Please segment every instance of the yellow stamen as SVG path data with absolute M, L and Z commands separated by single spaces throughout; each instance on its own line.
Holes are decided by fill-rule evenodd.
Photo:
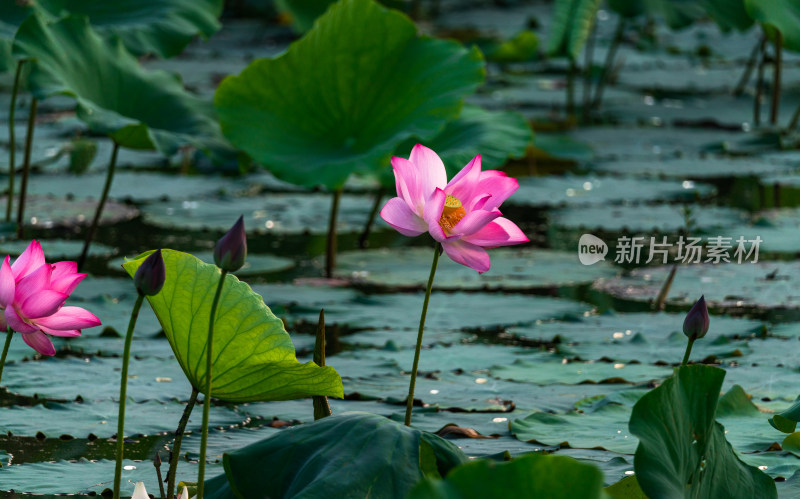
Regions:
M 443 211 L 440 219 L 439 224 L 445 232 L 449 232 L 466 214 L 466 212 L 462 205 L 461 201 L 453 196 L 447 195 L 444 205 Z

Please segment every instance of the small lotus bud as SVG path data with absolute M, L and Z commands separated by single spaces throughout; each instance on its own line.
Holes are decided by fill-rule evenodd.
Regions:
M 707 307 L 703 296 L 701 296 L 688 313 L 684 321 L 683 327 L 683 331 L 686 336 L 693 340 L 704 337 L 708 331 L 710 325 L 710 321 Z
M 240 216 L 233 226 L 217 243 L 214 250 L 214 260 L 216 265 L 225 271 L 232 272 L 238 270 L 244 265 L 247 253 L 247 247 L 243 216 Z
M 139 481 L 140 482 L 136 482 L 134 491 L 131 499 L 150 499 L 143 482 Z
M 134 283 L 137 290 L 140 294 L 147 296 L 151 296 L 159 293 L 163 286 L 165 281 L 165 266 L 160 248 L 149 255 L 139 267 L 134 276 Z

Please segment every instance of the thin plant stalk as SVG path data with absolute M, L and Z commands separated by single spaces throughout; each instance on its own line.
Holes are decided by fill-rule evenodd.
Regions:
M 748 61 L 744 72 L 742 76 L 734 90 L 733 95 L 738 97 L 743 94 L 747 84 L 751 77 L 752 73 L 755 68 L 761 48 L 762 39 L 759 39 L 754 46 Z
M 761 105 L 761 100 L 763 92 L 764 80 L 764 67 L 766 56 L 765 51 L 767 39 L 764 37 L 760 45 L 760 51 L 761 55 L 758 66 L 756 84 L 756 92 L 754 100 L 754 113 L 753 120 L 754 126 L 760 125 Z
M 30 107 L 27 127 L 22 177 L 19 199 L 19 204 L 17 216 L 17 238 L 21 240 L 24 236 L 24 211 L 28 179 L 30 167 L 32 146 L 36 115 L 38 103 L 38 99 L 32 98 Z M 13 193 L 8 194 L 13 196 Z
M 338 213 L 342 191 L 342 187 L 333 192 L 326 246 L 326 259 L 325 276 L 331 279 L 336 263 L 337 239 L 336 228 Z
M 159 452 L 156 452 L 154 462 L 154 466 L 156 470 L 156 473 L 158 481 L 160 496 L 161 499 L 167 499 L 164 486 L 164 482 L 161 470 L 161 461 Z
M 413 363 L 405 416 L 405 425 L 410 427 L 412 407 L 413 408 L 414 393 L 418 367 L 420 355 L 426 315 L 439 257 L 442 250 L 441 243 L 437 242 L 434 249 L 434 255 L 427 285 L 420 319 L 414 359 Z
M 688 365 L 688 363 L 693 344 L 695 342 L 696 338 L 692 337 L 693 338 L 690 338 L 687 344 L 684 357 L 682 361 L 682 365 L 684 366 Z
M 86 239 L 80 256 L 77 262 L 78 270 L 81 270 L 85 262 L 89 248 L 94 237 L 105 204 L 112 184 L 117 160 L 119 146 L 117 142 L 114 142 L 110 161 L 107 171 L 106 179 L 100 200 L 97 206 L 95 214 L 86 236 Z
M 175 484 L 179 457 L 183 438 L 190 415 L 196 403 L 199 391 L 194 386 L 175 433 L 175 437 L 172 449 L 170 453 L 170 460 L 167 475 L 167 499 L 172 498 L 175 490 Z
M 7 331 L 3 349 L 0 358 L 0 381 L 2 381 L 2 376 L 5 363 L 8 352 L 13 334 L 13 330 L 9 327 Z
M 611 44 L 607 53 L 602 72 L 596 87 L 594 97 L 591 105 L 592 109 L 599 109 L 601 105 L 603 96 L 604 89 L 610 77 L 617 51 L 623 40 L 626 26 L 626 22 L 625 18 L 620 18 L 613 38 Z
M 568 117 L 571 119 L 575 116 L 575 78 L 577 71 L 577 66 L 575 60 L 570 57 L 567 78 L 567 82 L 566 109 Z
M 665 308 L 665 303 L 672 285 L 678 266 L 676 263 L 671 269 L 669 274 L 658 294 L 654 304 L 654 309 L 658 311 L 663 311 Z
M 214 325 L 217 307 L 225 281 L 227 271 L 222 269 L 218 286 L 212 303 L 209 322 L 207 343 L 206 348 L 206 380 L 204 396 L 201 440 L 197 492 L 197 499 L 203 499 L 204 479 L 204 475 L 206 459 L 206 452 L 208 433 L 208 426 L 212 385 L 213 335 Z
M 318 327 L 316 333 L 315 344 L 313 356 L 314 363 L 321 367 L 325 367 L 325 322 L 324 309 L 321 309 L 318 322 Z M 319 396 L 315 395 L 312 398 L 314 413 L 314 421 L 333 415 L 328 400 L 326 396 Z
M 794 130 L 797 126 L 800 121 L 800 106 L 798 106 L 788 126 L 788 130 Z
M 782 51 L 783 40 L 781 32 L 776 30 L 776 34 L 774 43 L 775 49 L 773 69 L 773 84 L 771 110 L 771 123 L 774 127 L 778 122 L 779 105 L 781 90 Z
M 583 85 L 582 98 L 582 120 L 585 122 L 589 121 L 592 95 L 592 84 L 593 60 L 594 48 L 597 30 L 597 24 L 595 23 L 592 28 L 586 44 L 584 55 Z
M 120 495 L 122 464 L 124 451 L 124 425 L 126 402 L 127 382 L 130 352 L 134 329 L 144 297 L 144 294 L 139 294 L 133 308 L 130 319 L 125 339 L 124 349 L 122 361 L 122 368 L 120 384 L 120 393 L 116 453 L 116 459 L 114 481 L 114 499 L 119 499 Z
M 363 230 L 359 238 L 358 244 L 360 249 L 366 249 L 368 246 L 368 239 L 375 219 L 380 209 L 380 203 L 383 197 L 385 191 L 384 188 L 379 188 L 375 195 L 374 201 L 370 213 Z
M 6 222 L 11 222 L 11 215 L 13 203 L 14 186 L 16 165 L 15 160 L 16 147 L 15 120 L 16 103 L 24 60 L 20 60 L 17 64 L 14 82 L 12 90 L 9 112 L 9 168 L 8 191 L 6 210 Z

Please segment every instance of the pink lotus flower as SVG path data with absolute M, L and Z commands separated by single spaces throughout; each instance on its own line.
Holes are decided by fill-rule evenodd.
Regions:
M 63 306 L 65 301 L 78 284 L 87 275 L 77 272 L 77 263 L 66 261 L 50 264 L 46 263 L 40 243 L 33 240 L 23 253 L 11 264 L 7 255 L 0 268 L 0 307 L 5 311 L 0 317 L 0 328 L 5 329 L 9 327 L 13 330 L 22 334 L 24 341 L 35 350 L 44 355 L 55 355 L 55 349 L 47 334 L 55 336 L 69 337 L 80 336 L 81 329 L 101 325 L 99 319 L 83 308 L 70 306 Z
M 484 248 L 520 244 L 529 240 L 512 221 L 502 217 L 498 208 L 518 187 L 518 181 L 497 170 L 481 171 L 480 154 L 467 164 L 448 184 L 445 167 L 435 151 L 418 144 L 412 149 L 409 160 L 397 157 L 392 158 L 398 196 L 389 200 L 381 211 L 381 217 L 403 235 L 416 236 L 428 231 L 436 241 L 441 243 L 446 254 L 454 261 L 482 273 L 490 269 L 490 257 Z

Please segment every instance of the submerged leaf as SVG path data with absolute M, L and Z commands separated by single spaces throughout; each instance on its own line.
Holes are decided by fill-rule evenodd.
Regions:
M 294 348 L 281 320 L 274 315 L 259 296 L 247 284 L 228 274 L 220 299 L 215 322 L 213 371 L 214 375 L 213 396 L 222 400 L 242 402 L 247 401 L 287 400 L 317 395 L 343 397 L 343 390 L 339 376 L 332 367 L 320 367 L 312 362 L 301 364 L 296 360 Z M 220 271 L 216 266 L 207 264 L 186 253 L 165 249 L 162 253 L 166 268 L 166 281 L 160 294 L 147 297 L 162 326 L 175 355 L 188 379 L 196 387 L 204 386 L 205 372 L 205 348 L 212 297 L 220 277 Z M 133 275 L 149 252 L 123 265 L 129 275 Z

